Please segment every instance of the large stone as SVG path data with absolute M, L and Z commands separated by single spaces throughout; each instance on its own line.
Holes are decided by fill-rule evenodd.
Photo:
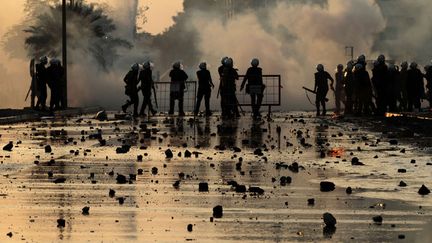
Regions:
M 431 192 L 430 191 L 425 185 L 422 185 L 418 192 L 418 194 L 423 195 L 427 195 Z
M 202 183 L 199 183 L 199 192 L 208 192 L 209 190 L 208 183 L 204 182 L 200 182 Z
M 213 209 L 213 217 L 216 218 L 222 218 L 223 214 L 223 207 L 219 205 L 217 207 L 216 205 Z
M 11 152 L 13 148 L 13 142 L 9 142 L 8 144 L 3 147 L 4 152 L 5 151 L 7 151 Z
M 168 148 L 165 152 L 166 158 L 173 158 L 173 154 L 171 150 L 169 149 Z
M 45 148 L 45 153 L 51 153 L 52 151 L 52 149 L 50 145 L 46 145 Z
M 327 227 L 335 227 L 335 226 L 337 223 L 337 221 L 335 217 L 330 213 L 327 212 L 323 214 L 323 218 L 324 222 Z
M 322 181 L 320 184 L 320 191 L 323 192 L 329 192 L 334 190 L 335 188 L 335 184 L 332 182 L 326 181 Z

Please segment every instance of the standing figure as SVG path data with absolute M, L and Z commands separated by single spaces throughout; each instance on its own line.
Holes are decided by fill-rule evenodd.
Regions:
M 328 92 L 329 89 L 328 80 L 331 80 L 331 85 L 332 90 L 334 90 L 333 85 L 334 80 L 329 73 L 324 70 L 324 66 L 322 64 L 318 64 L 316 70 L 317 68 L 317 72 L 315 74 L 315 83 L 314 90 L 316 93 L 316 103 L 315 101 L 317 111 L 316 113 L 318 117 L 320 114 L 320 105 L 323 107 L 322 114 L 324 117 L 326 114 L 326 96 Z
M 357 88 L 356 93 L 357 91 L 357 103 L 358 101 L 357 108 L 357 115 L 365 114 L 368 115 L 371 113 L 373 103 L 372 102 L 372 86 L 369 74 L 366 69 L 361 63 L 357 63 L 355 67 L 355 69 L 353 77 L 354 83 L 356 84 Z
M 173 115 L 174 114 L 174 110 L 175 100 L 178 100 L 179 114 L 179 116 L 184 116 L 185 114 L 183 109 L 184 95 L 184 91 L 186 87 L 185 83 L 188 78 L 188 76 L 184 70 L 183 71 L 181 62 L 177 62 L 173 64 L 173 68 L 170 73 L 169 75 L 171 79 L 170 92 L 170 102 L 169 115 Z
M 30 72 L 31 81 L 29 93 L 27 94 L 26 101 L 30 92 L 30 94 L 31 102 L 30 100 L 31 106 L 30 106 L 33 110 L 35 107 L 35 102 L 37 95 L 37 81 L 35 67 L 35 58 L 31 59 L 29 68 Z
M 344 87 L 345 83 L 344 74 L 343 68 L 344 68 L 342 64 L 339 64 L 337 67 L 337 71 L 335 74 L 336 87 L 334 93 L 335 91 L 335 102 L 336 108 L 335 112 L 336 114 L 340 114 L 341 108 L 340 109 L 341 103 L 341 102 L 345 105 L 346 105 L 345 100 Z
M 353 79 L 353 90 L 354 104 L 354 108 L 352 108 L 356 111 L 358 111 L 358 106 L 360 102 L 360 95 L 358 94 L 362 93 L 360 91 L 361 87 L 360 87 L 359 83 L 357 83 L 358 80 L 357 79 Z M 358 57 L 355 63 L 353 63 L 354 72 L 356 65 L 358 68 L 357 64 L 361 64 L 362 67 L 366 70 L 367 65 L 366 60 L 366 56 L 363 54 L 359 56 Z
M 139 115 L 141 116 L 145 116 L 145 110 L 148 105 L 149 110 L 154 116 L 157 112 L 153 107 L 151 100 L 152 90 L 155 90 L 154 86 L 154 82 L 152 73 L 153 65 L 154 64 L 149 61 L 148 61 L 143 64 L 143 70 L 140 72 L 139 77 L 139 81 L 137 81 L 141 83 L 141 89 L 143 96 L 143 102 Z
M 259 66 L 259 60 L 255 57 L 251 62 L 251 67 L 247 71 L 243 81 L 241 85 L 241 91 L 246 87 L 246 93 L 251 96 L 251 101 L 253 116 L 255 118 L 261 117 L 260 110 L 263 98 L 263 93 L 265 86 L 263 83 L 262 70 Z
M 132 105 L 134 106 L 133 116 L 136 117 L 138 116 L 138 111 L 139 101 L 138 90 L 137 86 L 139 82 L 138 78 L 139 70 L 139 65 L 140 64 L 136 63 L 132 65 L 131 69 L 126 75 L 124 78 L 124 81 L 126 85 L 125 88 L 125 94 L 130 97 L 130 101 L 129 99 L 122 107 L 123 112 L 126 112 L 129 106 Z
M 345 114 L 352 114 L 353 110 L 353 104 L 354 96 L 353 98 L 354 93 L 353 74 L 353 62 L 351 61 L 347 63 L 347 66 L 344 73 L 344 79 L 346 99 L 345 108 Z
M 230 119 L 231 118 L 239 117 L 238 106 L 237 108 L 238 103 L 235 92 L 236 92 L 236 81 L 239 77 L 237 70 L 233 67 L 234 63 L 232 57 L 225 60 L 221 81 L 221 91 L 220 91 L 222 103 L 222 117 Z
M 427 81 L 426 88 L 427 86 L 427 98 L 429 101 L 429 109 L 432 109 L 432 65 L 427 65 L 425 68 L 425 77 Z
M 46 66 L 48 62 L 48 58 L 45 56 L 40 58 L 40 63 L 36 65 L 36 84 L 38 92 L 38 100 L 36 105 L 36 109 L 40 109 L 44 111 L 46 110 L 47 89 L 47 78 L 48 78 Z
M 61 105 L 60 105 L 62 97 L 62 89 L 61 91 L 62 84 L 64 77 L 64 70 L 59 59 L 53 59 L 50 61 L 50 65 L 47 70 L 48 76 L 48 84 L 51 90 L 50 105 L 50 111 L 61 109 Z
M 421 100 L 424 93 L 424 84 L 423 79 L 424 77 L 420 70 L 417 67 L 417 63 L 413 62 L 410 64 L 410 68 L 408 71 L 407 89 L 408 99 L 408 111 L 413 111 L 413 107 L 418 111 L 422 110 L 421 109 Z
M 202 99 L 205 98 L 206 116 L 211 116 L 212 114 L 210 109 L 210 105 L 211 89 L 214 88 L 210 71 L 207 68 L 207 64 L 203 61 L 199 66 L 199 71 L 196 72 L 199 84 L 197 98 L 196 106 L 194 112 L 195 116 L 197 116 L 199 112 Z
M 388 106 L 390 112 L 395 112 L 398 110 L 397 107 L 397 102 L 400 92 L 401 94 L 400 85 L 400 73 L 398 69 L 394 64 L 390 64 L 389 66 L 388 81 L 386 88 L 386 93 L 387 91 L 386 98 L 387 98 L 386 103 Z
M 387 99 L 386 94 L 388 93 L 386 89 L 388 81 L 388 68 L 385 62 L 385 57 L 384 55 L 380 55 L 375 63 L 374 62 L 374 67 L 372 71 L 373 75 L 372 80 L 373 85 L 374 85 L 376 97 L 377 115 L 381 115 L 380 116 L 384 115 L 387 110 L 387 106 L 386 101 Z
M 401 63 L 401 68 L 399 76 L 400 82 L 400 93 L 398 97 L 399 103 L 399 109 L 402 111 L 407 111 L 408 109 L 408 95 L 407 91 L 408 75 L 408 64 L 406 61 Z

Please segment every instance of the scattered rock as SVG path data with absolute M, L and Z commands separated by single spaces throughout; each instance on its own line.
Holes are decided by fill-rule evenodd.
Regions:
M 105 121 L 109 119 L 108 118 L 107 114 L 105 110 L 101 110 L 103 111 L 100 111 L 96 114 L 94 118 L 97 120 L 101 121 Z
M 186 158 L 190 158 L 192 155 L 192 153 L 188 150 L 187 149 L 184 153 L 184 157 Z
M 179 189 L 180 184 L 180 180 L 177 180 L 174 184 L 173 182 L 173 186 L 175 189 Z
M 398 239 L 405 239 L 405 235 L 403 234 L 399 234 L 398 237 Z
M 334 190 L 335 188 L 335 184 L 332 182 L 326 181 L 322 181 L 320 184 L 320 191 L 323 192 L 329 192 Z
M 297 162 L 293 162 L 292 164 L 288 166 L 288 168 L 291 172 L 296 173 L 300 172 L 299 171 L 299 166 Z
M 46 145 L 44 149 L 45 149 L 45 153 L 51 153 L 52 151 L 52 149 L 50 145 Z
M 431 192 L 430 191 L 425 185 L 422 185 L 418 192 L 418 194 L 423 195 L 427 195 Z
M 383 217 L 379 215 L 377 216 L 375 216 L 372 218 L 375 223 L 380 224 L 382 223 L 383 219 Z
M 261 149 L 258 148 L 254 150 L 254 155 L 261 156 L 263 156 L 263 153 Z
M 116 194 L 115 190 L 111 189 L 109 191 L 109 197 L 113 198 L 114 196 L 115 198 L 115 192 Z
M 140 162 L 144 161 L 143 160 L 143 156 L 142 155 L 138 155 L 137 157 L 137 161 Z
M 235 191 L 238 193 L 245 193 L 246 191 L 246 186 L 244 185 L 238 185 L 235 187 Z
M 360 162 L 358 158 L 357 157 L 353 157 L 351 161 L 351 164 L 355 166 L 362 166 L 365 164 L 361 162 Z
M 116 150 L 116 153 L 119 154 L 125 154 L 129 152 L 131 147 L 130 145 L 122 145 L 122 147 L 118 147 Z
M 89 213 L 90 207 L 86 206 L 82 208 L 82 214 L 85 215 L 89 215 Z
M 153 175 L 157 175 L 158 173 L 158 168 L 157 167 L 153 167 L 151 171 Z
M 400 187 L 406 187 L 407 185 L 404 181 L 400 181 L 399 186 Z
M 289 176 L 282 176 L 280 179 L 280 185 L 282 186 L 286 186 L 286 185 L 291 183 L 292 182 L 292 178 Z
M 59 178 L 58 178 L 53 181 L 55 184 L 64 183 L 66 180 L 66 178 L 61 177 Z
M 204 182 L 200 182 L 202 183 L 199 183 L 199 192 L 208 192 L 209 190 L 208 183 Z
M 124 184 L 128 183 L 126 176 L 122 175 L 123 174 L 118 174 L 116 180 L 118 184 Z
M 398 143 L 398 141 L 394 139 L 390 140 L 389 141 L 390 145 L 397 145 Z
M 249 192 L 252 193 L 258 194 L 260 195 L 264 194 L 264 190 L 262 188 L 258 187 L 249 187 Z
M 311 198 L 307 200 L 309 206 L 310 205 L 314 205 L 315 203 L 315 199 L 313 198 Z
M 406 173 L 406 169 L 398 169 L 398 173 Z
M 58 219 L 57 222 L 57 227 L 65 227 L 65 223 L 66 223 L 64 219 Z
M 188 224 L 187 228 L 188 232 L 192 232 L 193 230 L 193 225 L 192 224 Z
M 173 152 L 169 149 L 168 148 L 165 152 L 165 154 L 166 158 L 171 159 L 169 158 L 173 158 Z
M 5 151 L 7 151 L 11 152 L 13 148 L 13 143 L 11 140 L 8 144 L 3 147 L 4 152 Z
M 223 207 L 219 205 L 213 208 L 213 217 L 216 218 L 222 218 L 223 214 Z
M 330 213 L 327 212 L 323 214 L 323 218 L 324 222 L 327 227 L 335 227 L 335 226 L 337 223 L 337 221 L 335 217 Z
M 351 187 L 347 187 L 346 190 L 347 195 L 348 194 L 352 194 L 352 188 Z
M 6 235 L 11 238 L 13 235 L 13 233 L 11 232 L 7 233 Z

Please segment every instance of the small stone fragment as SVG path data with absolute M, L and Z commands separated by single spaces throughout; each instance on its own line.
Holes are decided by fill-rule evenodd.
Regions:
M 378 215 L 379 216 L 374 216 L 373 219 L 374 222 L 378 224 L 381 224 L 383 220 L 382 216 Z
M 406 187 L 407 185 L 404 181 L 400 181 L 399 186 L 400 187 Z
M 347 195 L 348 194 L 352 194 L 352 188 L 351 187 L 347 187 L 346 190 Z
M 54 184 L 64 183 L 66 180 L 66 178 L 58 178 L 52 182 L 56 183 Z

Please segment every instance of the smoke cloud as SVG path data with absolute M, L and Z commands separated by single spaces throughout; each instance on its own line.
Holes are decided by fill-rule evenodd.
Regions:
M 283 81 L 283 110 L 296 110 L 313 108 L 306 99 L 301 86 L 313 87 L 313 76 L 316 64 L 322 63 L 331 74 L 338 63 L 346 64 L 345 46 L 354 46 L 356 55 L 366 54 L 369 59 L 374 59 L 382 53 L 397 61 L 408 60 L 415 60 L 421 63 L 428 61 L 432 54 L 432 50 L 425 48 L 432 36 L 428 31 L 432 24 L 428 0 L 411 1 L 407 0 L 386 1 L 382 0 L 324 0 L 320 1 L 268 0 L 266 5 L 261 1 L 234 1 L 236 10 L 233 18 L 226 20 L 224 1 L 204 0 L 185 0 L 184 11 L 174 18 L 175 24 L 164 33 L 154 36 L 147 34 L 135 35 L 136 27 L 135 17 L 137 12 L 137 0 L 89 0 L 108 11 L 109 16 L 113 18 L 117 28 L 114 34 L 132 43 L 134 47 L 130 50 L 120 50 L 113 66 L 106 70 L 99 68 L 94 59 L 80 52 L 69 52 L 69 58 L 72 63 L 69 67 L 70 103 L 75 106 L 101 105 L 108 108 L 117 108 L 125 99 L 122 79 L 132 63 L 153 60 L 156 65 L 155 69 L 163 73 L 170 68 L 172 62 L 182 60 L 191 78 L 195 79 L 195 71 L 199 62 L 203 60 L 207 60 L 217 85 L 217 70 L 222 56 L 232 56 L 241 74 L 246 71 L 252 58 L 258 57 L 266 74 L 281 74 Z M 16 36 L 12 36 L 13 41 L 9 41 L 0 52 L 0 70 L 2 74 L 1 85 L 9 89 L 0 89 L 0 107 L 21 107 L 25 105 L 23 101 L 29 85 L 28 62 L 24 47 L 24 41 Z M 14 26 L 24 29 L 25 25 L 16 18 Z M 6 30 L 5 26 L 0 26 L 0 33 L 2 37 Z M 213 97 L 214 107 L 218 102 Z

